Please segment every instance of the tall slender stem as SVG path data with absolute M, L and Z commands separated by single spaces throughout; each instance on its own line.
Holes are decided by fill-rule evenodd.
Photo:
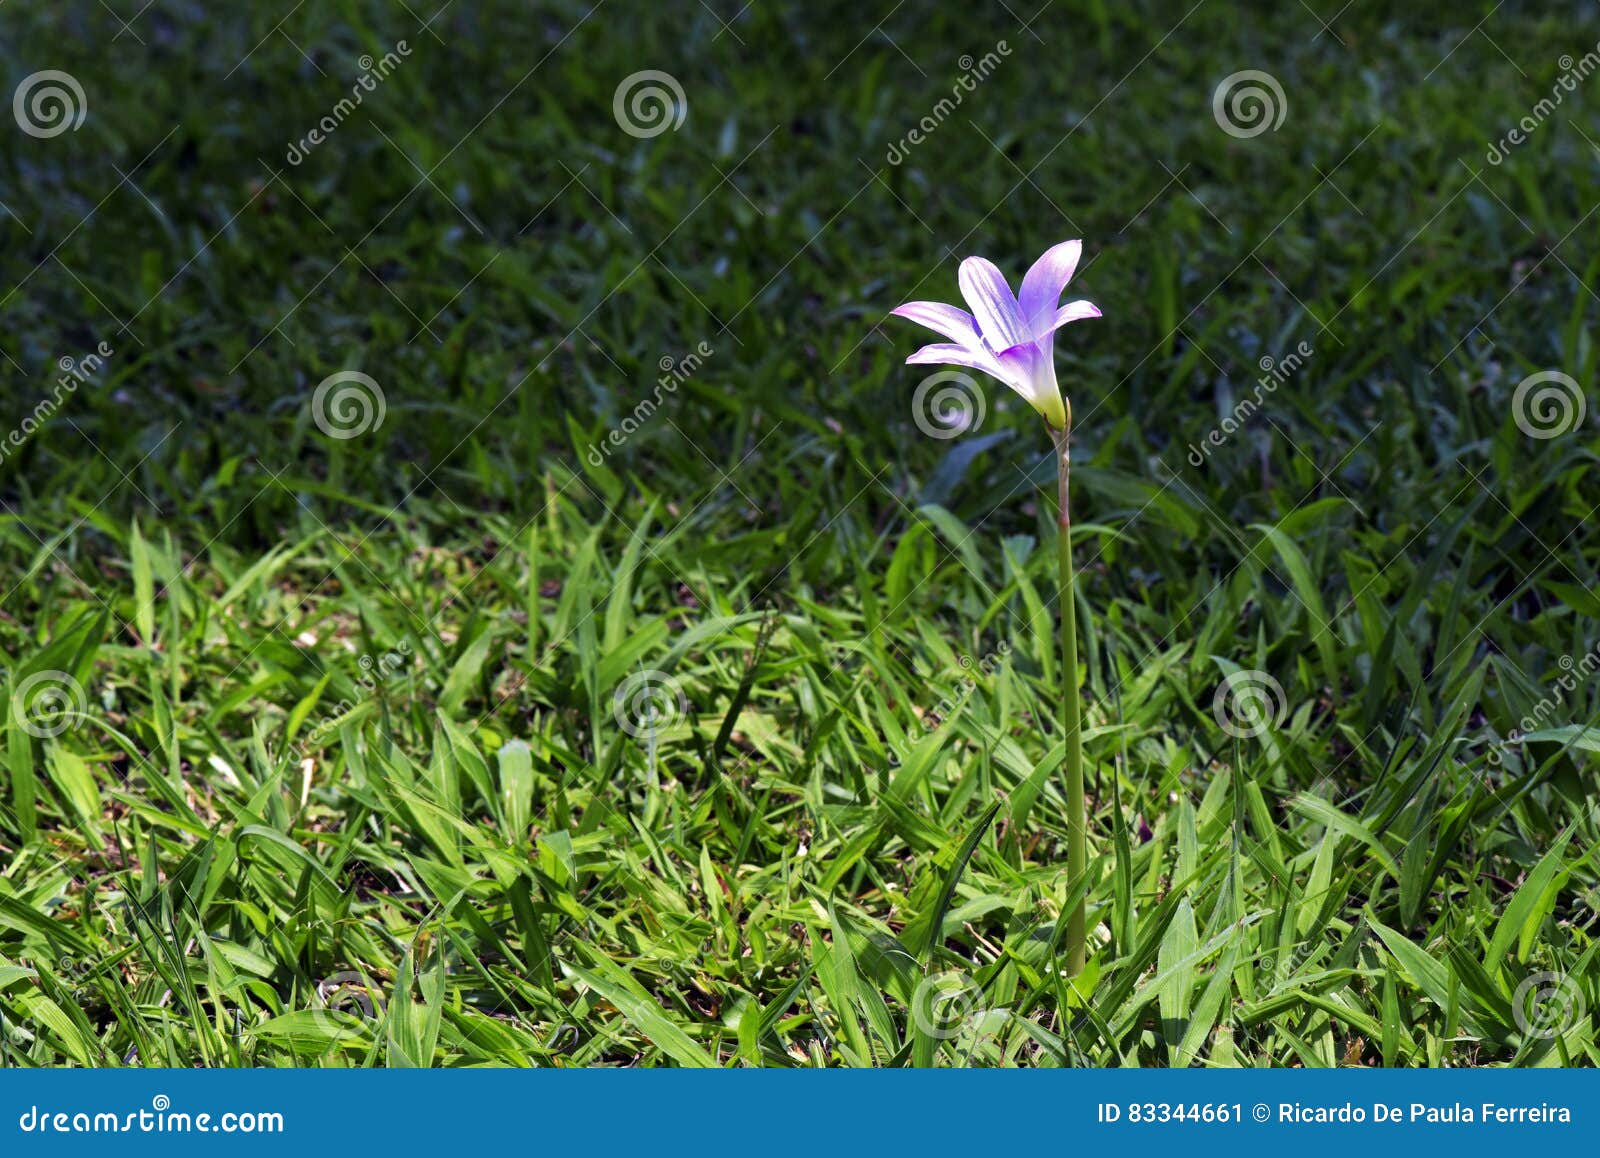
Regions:
M 1075 882 L 1083 879 L 1086 867 L 1086 834 L 1087 824 L 1081 742 L 1081 708 L 1078 678 L 1078 652 L 1075 595 L 1075 570 L 1072 557 L 1070 508 L 1070 428 L 1052 432 L 1057 454 L 1058 480 L 1057 532 L 1061 621 L 1062 680 L 1062 723 L 1065 740 L 1065 767 L 1068 813 L 1068 878 Z M 1086 900 L 1079 899 L 1067 916 L 1066 948 L 1068 977 L 1080 975 L 1086 960 Z

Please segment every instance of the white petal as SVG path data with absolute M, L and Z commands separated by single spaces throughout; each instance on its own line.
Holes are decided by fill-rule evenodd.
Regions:
M 902 317 L 933 330 L 961 344 L 976 345 L 982 341 L 977 324 L 972 315 L 954 306 L 936 302 L 909 302 L 891 311 L 892 315 Z
M 1057 244 L 1049 249 L 1034 263 L 1025 276 L 1019 294 L 1020 311 L 1034 336 L 1039 336 L 1043 331 L 1042 327 L 1054 312 L 1064 289 L 1074 274 L 1082 253 L 1082 243 L 1078 239 Z
M 1004 277 L 994 264 L 981 257 L 969 257 L 962 262 L 959 271 L 959 281 L 962 294 L 976 319 L 986 344 L 996 350 L 1006 349 L 1028 340 L 1031 336 L 1024 322 L 1016 300 Z

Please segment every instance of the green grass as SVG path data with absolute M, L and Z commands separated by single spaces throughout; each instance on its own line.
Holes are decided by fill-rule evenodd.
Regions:
M 1587 79 L 1499 166 L 1484 156 L 1600 38 L 1600 23 L 1514 1 L 1422 16 L 1384 3 L 1288 5 L 1051 3 L 1027 29 L 1002 6 L 540 4 L 391 5 L 129 6 L 132 36 L 98 3 L 0 9 L 5 83 L 51 67 L 81 82 L 89 110 L 81 128 L 42 140 L 0 124 L 0 420 L 10 430 L 52 391 L 58 360 L 109 346 L 105 366 L 0 463 L 0 660 L 10 693 L 0 754 L 0 1053 L 6 1065 L 1590 1065 L 1597 1060 L 1596 682 L 1582 678 L 1600 635 L 1595 422 L 1540 440 L 1516 423 L 1514 389 L 1537 370 L 1595 382 L 1598 78 Z M 883 315 L 908 297 L 954 300 L 958 257 L 988 253 L 1014 276 L 1052 241 L 1087 240 L 1076 290 L 1106 311 L 1057 342 L 1077 429 L 1074 494 L 1091 824 L 1088 879 L 1069 879 L 1057 714 L 1050 444 L 1027 406 L 987 383 L 983 425 L 954 441 L 923 436 L 910 404 L 925 369 L 901 364 L 923 335 Z M 681 127 L 644 140 L 620 131 L 611 104 L 621 78 L 647 67 L 672 73 L 689 103 Z M 1212 118 L 1217 83 L 1246 68 L 1271 72 L 1288 103 L 1277 130 L 1236 139 Z M 313 391 L 339 370 L 370 374 L 387 400 L 381 427 L 337 441 L 313 421 Z M 1009 55 L 899 166 L 883 157 L 1001 39 Z M 410 53 L 298 167 L 283 157 L 402 38 Z M 1229 676 L 1282 688 L 1272 726 L 1229 734 L 1213 706 Z M 1313 353 L 1199 468 L 1188 455 L 1302 341 Z M 1080 997 L 1058 972 L 1063 915 L 1085 894 L 1094 933 Z M 606 443 L 672 362 L 701 362 L 619 446 Z M 48 671 L 82 703 L 42 728 L 36 676 Z M 1553 985 L 1542 1022 L 1515 1007 Z

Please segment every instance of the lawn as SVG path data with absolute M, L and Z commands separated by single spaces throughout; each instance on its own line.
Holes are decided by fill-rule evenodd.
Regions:
M 0 66 L 13 102 L 0 141 L 0 1063 L 15 1066 L 1586 1066 L 1599 1062 L 1600 762 L 1599 403 L 1600 18 L 1512 0 L 1451 5 L 1026 0 L 1025 5 L 455 0 L 197 5 L 74 2 L 0 7 Z M 929 335 L 887 311 L 913 298 L 956 302 L 959 259 L 984 253 L 1012 277 L 1063 238 L 1085 240 L 1073 290 L 1105 313 L 1057 334 L 1057 373 L 1073 404 L 1074 537 L 1089 806 L 1089 871 L 1067 872 L 1051 445 L 1030 407 L 999 384 L 903 363 Z M 1062 970 L 1065 915 L 1087 898 L 1091 961 L 1076 980 Z

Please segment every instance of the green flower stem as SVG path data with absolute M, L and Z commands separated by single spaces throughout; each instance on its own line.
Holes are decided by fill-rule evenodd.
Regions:
M 1083 878 L 1086 867 L 1086 836 L 1087 822 L 1082 762 L 1080 693 L 1078 681 L 1078 652 L 1075 595 L 1075 571 L 1072 555 L 1069 495 L 1070 479 L 1070 427 L 1052 431 L 1057 453 L 1058 483 L 1057 537 L 1061 612 L 1062 687 L 1062 723 L 1066 746 L 1065 765 L 1068 811 L 1068 878 L 1074 882 Z M 1082 972 L 1086 959 L 1086 900 L 1080 900 L 1067 916 L 1066 948 L 1068 977 L 1076 977 Z

